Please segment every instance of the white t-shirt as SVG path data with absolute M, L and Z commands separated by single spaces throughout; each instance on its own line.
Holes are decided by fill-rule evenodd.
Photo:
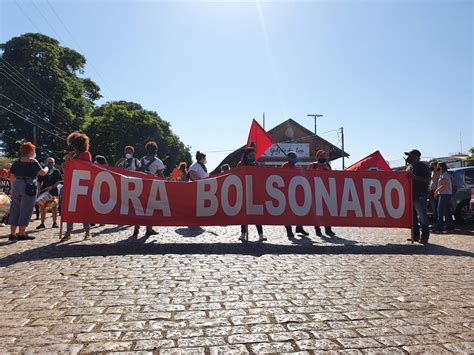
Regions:
M 452 181 L 450 176 L 449 173 L 445 172 L 441 174 L 439 179 L 438 186 L 441 186 L 441 181 L 444 179 L 446 179 L 448 183 L 447 186 L 448 187 L 439 194 L 441 194 L 452 195 L 453 191 L 452 185 Z
M 145 172 L 152 175 L 156 175 L 157 171 L 166 169 L 163 163 L 160 159 L 156 158 L 156 160 L 152 163 L 149 165 L 147 164 L 151 161 L 145 158 L 142 158 L 141 165 L 142 163 L 142 168 L 144 168 L 147 166 L 148 166 L 147 170 Z
M 189 172 L 193 171 L 198 174 L 199 179 L 201 179 L 209 177 L 209 175 L 202 167 L 198 162 L 193 163 L 189 169 Z

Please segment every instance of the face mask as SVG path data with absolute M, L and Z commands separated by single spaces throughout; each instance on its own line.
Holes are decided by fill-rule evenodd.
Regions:
M 53 169 L 54 167 L 54 163 L 47 163 L 47 167 L 50 169 Z
M 133 156 L 133 154 L 128 153 L 126 154 L 125 155 L 127 159 L 131 159 Z
M 317 160 L 319 161 L 317 162 L 321 163 L 325 163 L 326 162 L 326 158 L 321 158 Z
M 290 161 L 290 163 L 294 165 L 295 164 L 298 162 L 298 158 L 292 158 L 288 161 Z

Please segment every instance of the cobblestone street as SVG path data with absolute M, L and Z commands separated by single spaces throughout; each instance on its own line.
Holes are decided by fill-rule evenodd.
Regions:
M 311 228 L 309 237 L 287 240 L 284 227 L 264 227 L 268 242 L 259 243 L 254 225 L 249 227 L 251 241 L 247 244 L 238 243 L 239 227 L 157 228 L 160 234 L 145 239 L 143 227 L 139 239 L 130 237 L 133 228 L 107 226 L 92 228 L 92 239 L 84 241 L 82 232 L 74 235 L 70 241 L 58 243 L 58 232 L 50 229 L 31 233 L 37 239 L 10 244 L 5 237 L 0 240 L 0 305 L 2 309 L 0 320 L 0 353 L 95 352 L 151 352 L 167 354 L 188 353 L 289 353 L 293 352 L 376 353 L 474 353 L 474 237 L 469 229 L 463 234 L 432 235 L 429 246 L 408 243 L 409 231 L 398 229 L 334 228 L 338 237 L 317 238 Z M 6 226 L 0 229 L 1 236 L 9 233 Z

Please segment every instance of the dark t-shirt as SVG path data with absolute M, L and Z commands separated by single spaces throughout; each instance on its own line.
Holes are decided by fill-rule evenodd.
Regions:
M 25 177 L 36 178 L 38 172 L 42 169 L 40 165 L 37 161 L 25 162 L 24 162 L 17 160 L 12 165 L 10 169 L 10 173 L 14 175 L 16 176 L 14 177 Z
M 428 196 L 429 185 L 431 177 L 431 172 L 428 166 L 422 162 L 409 166 L 408 170 L 412 171 L 413 175 L 420 177 L 427 178 L 427 182 L 417 181 L 413 180 L 413 197 L 415 198 L 424 196 Z
M 38 181 L 42 184 L 40 190 L 44 190 L 46 188 L 54 185 L 58 182 L 62 180 L 62 176 L 58 169 L 54 169 L 49 171 L 47 175 L 38 177 Z M 53 189 L 49 192 L 49 193 L 54 196 L 58 196 L 58 191 L 57 187 Z

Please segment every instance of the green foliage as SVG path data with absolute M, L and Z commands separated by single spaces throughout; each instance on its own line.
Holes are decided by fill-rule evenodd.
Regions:
M 169 174 L 180 161 L 185 161 L 190 165 L 191 157 L 189 150 L 172 131 L 169 123 L 161 118 L 156 112 L 145 110 L 140 104 L 126 101 L 116 101 L 107 103 L 95 109 L 91 115 L 86 118 L 83 129 L 90 138 L 90 149 L 93 155 L 98 154 L 106 156 L 110 164 L 114 164 L 123 154 L 124 146 L 129 145 L 135 146 L 135 157 L 140 158 L 145 155 L 144 145 L 150 140 L 156 141 L 158 145 L 158 156 L 167 167 L 165 174 Z
M 0 169 L 5 168 L 9 168 L 10 164 L 14 161 L 12 159 L 5 157 L 0 157 Z
M 39 33 L 29 33 L 13 38 L 0 46 L 3 52 L 0 57 L 0 92 L 25 107 L 23 108 L 0 95 L 0 104 L 25 116 L 61 137 L 83 124 L 83 118 L 92 111 L 95 101 L 101 97 L 99 87 L 90 79 L 78 77 L 83 73 L 86 62 L 85 57 L 74 50 L 61 46 L 57 40 Z M 17 139 L 25 139 L 33 141 L 33 125 L 5 109 L 0 108 L 0 130 Z M 41 159 L 49 155 L 59 157 L 67 146 L 64 141 L 38 128 L 36 132 L 37 142 L 37 153 Z M 3 141 L 3 147 L 8 156 L 17 156 L 17 144 L 13 141 Z M 26 84 L 27 91 L 18 84 L 25 78 L 42 92 L 39 92 L 30 85 Z M 14 71 L 9 65 L 13 66 L 20 74 Z M 26 91 L 34 92 L 33 96 Z

